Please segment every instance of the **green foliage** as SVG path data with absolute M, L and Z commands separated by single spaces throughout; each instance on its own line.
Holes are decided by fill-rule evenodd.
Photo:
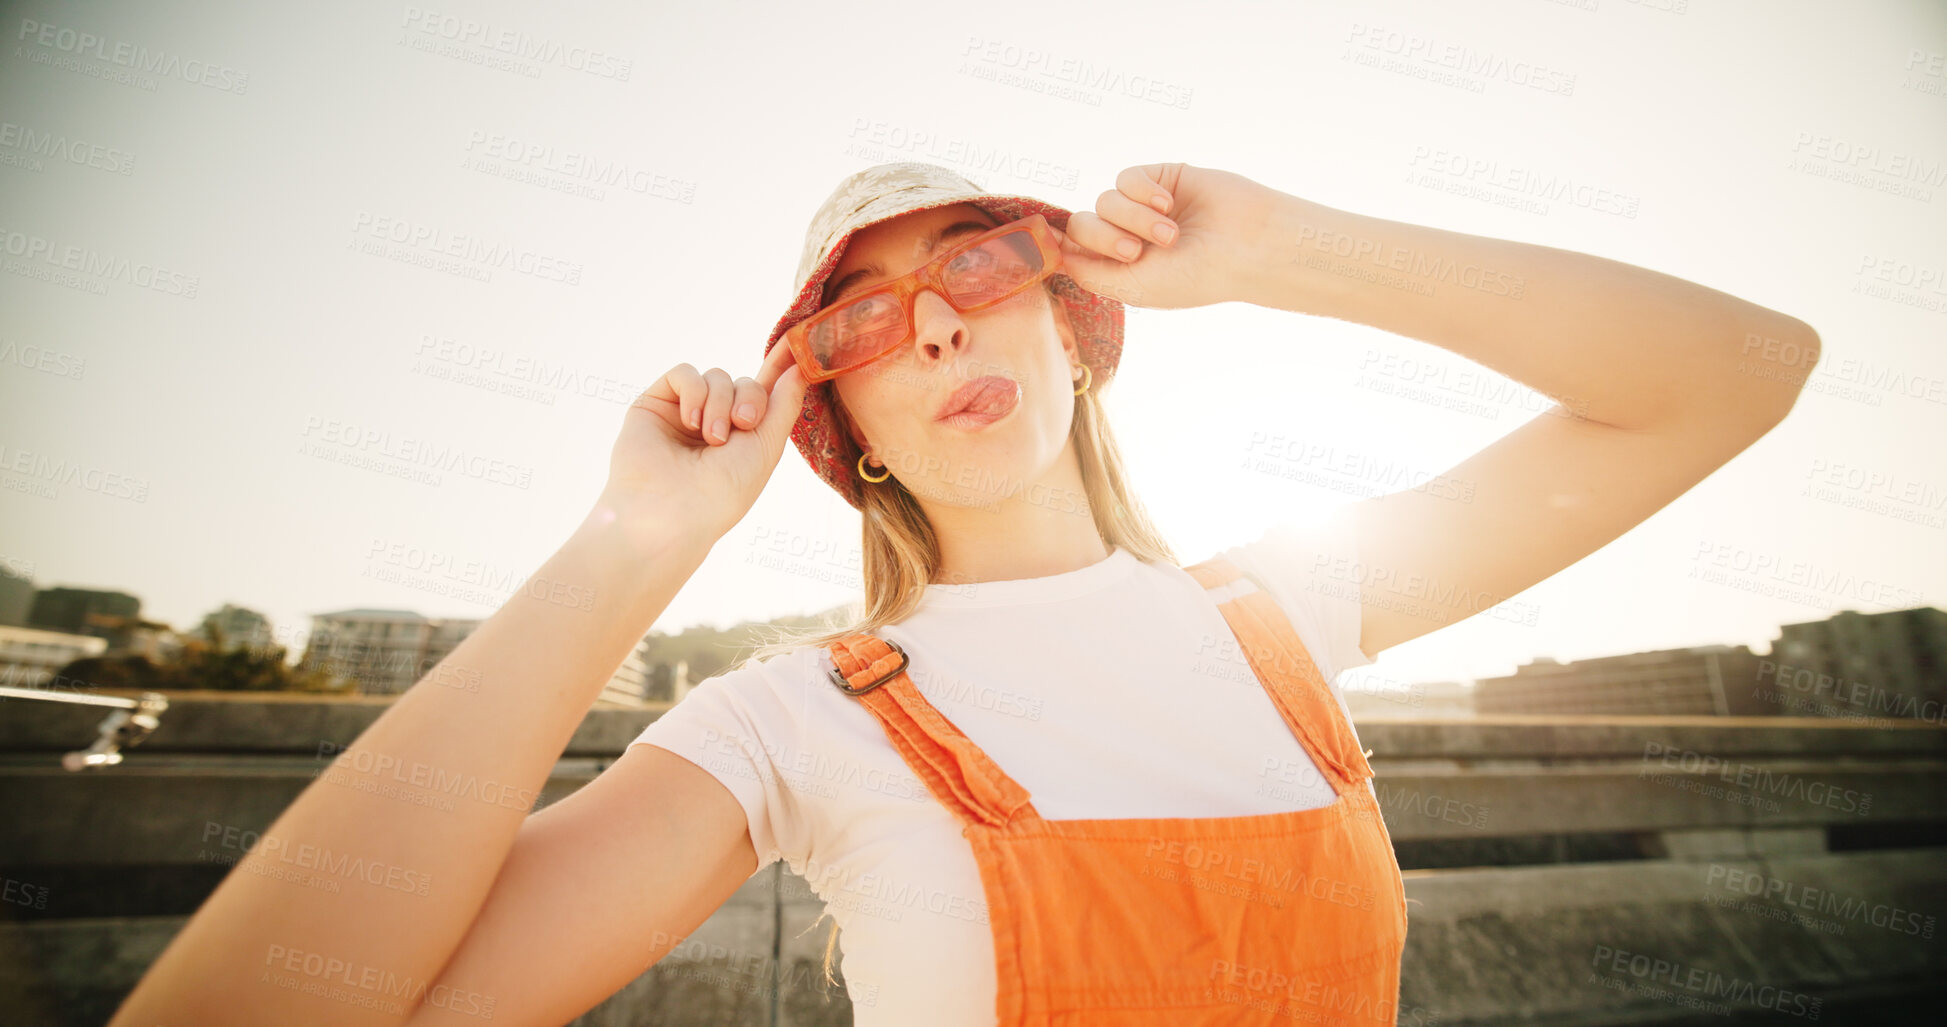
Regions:
M 286 663 L 287 650 L 280 646 L 261 648 L 245 646 L 223 652 L 221 633 L 212 626 L 211 642 L 190 637 L 175 658 L 159 663 L 139 654 L 78 659 L 65 666 L 56 680 L 67 684 L 116 689 L 247 691 L 271 691 L 331 694 L 356 694 L 356 682 L 338 680 L 318 670 L 293 668 Z
M 719 674 L 747 657 L 761 643 L 761 632 L 782 627 L 802 627 L 816 622 L 815 616 L 787 617 L 762 622 L 743 621 L 723 631 L 704 625 L 693 626 L 675 635 L 651 632 L 644 649 L 645 659 L 652 664 L 672 665 L 686 660 L 689 680 L 694 683 Z

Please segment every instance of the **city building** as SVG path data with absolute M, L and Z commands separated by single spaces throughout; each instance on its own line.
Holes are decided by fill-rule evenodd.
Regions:
M 690 679 L 687 659 L 670 662 L 660 662 L 648 665 L 649 674 L 643 697 L 650 702 L 678 702 L 698 684 Z
M 298 667 L 319 669 L 336 677 L 356 681 L 361 694 L 399 694 L 410 688 L 456 649 L 484 620 L 461 618 L 429 618 L 408 610 L 360 608 L 313 615 L 311 631 Z M 639 706 L 649 699 L 657 668 L 647 662 L 643 644 L 637 644 L 601 691 L 598 700 L 628 706 Z M 462 674 L 449 683 L 468 690 L 477 688 L 479 683 Z
M 223 651 L 245 648 L 260 651 L 269 648 L 273 641 L 273 634 L 269 620 L 257 611 L 225 603 L 220 609 L 207 614 L 197 628 L 190 632 L 193 636 L 208 642 L 220 633 Z
M 1743 683 L 1754 681 L 1760 659 L 1743 646 L 1710 645 L 1608 656 L 1563 663 L 1545 656 L 1519 667 L 1513 675 L 1476 680 L 1475 708 L 1482 716 L 1505 713 L 1705 715 L 1751 716 L 1778 713 L 1775 703 L 1768 703 Z
M 1414 682 L 1401 687 L 1365 688 L 1348 685 L 1341 685 L 1348 711 L 1355 720 L 1401 718 L 1461 718 L 1474 716 L 1474 689 L 1468 683 L 1456 681 Z
M 1764 715 L 1922 719 L 1939 723 L 1947 703 L 1947 613 L 1930 606 L 1876 613 L 1843 611 L 1825 619 L 1782 625 L 1766 656 L 1757 656 L 1743 646 L 1707 646 L 1620 655 L 1562 663 L 1543 657 L 1519 668 L 1514 675 L 1480 680 L 1476 702 L 1479 713 L 1530 713 Z
M 32 566 L 30 562 L 0 558 L 0 625 L 25 626 L 29 624 L 32 606 L 36 591 L 32 578 Z
M 170 662 L 183 650 L 184 641 L 167 623 L 147 620 L 137 616 L 128 616 L 89 611 L 84 616 L 83 631 L 104 639 L 107 643 L 104 655 L 109 657 L 139 655 L 155 663 Z
M 604 688 L 599 699 L 630 706 L 640 706 L 647 700 L 654 669 L 645 658 L 644 647 L 639 643 L 629 654 Z
M 339 678 L 354 681 L 363 694 L 396 694 L 405 691 L 457 645 L 480 620 L 435 620 L 408 610 L 357 608 L 313 615 L 310 636 L 298 666 L 302 669 L 317 669 Z
M 182 650 L 182 641 L 168 624 L 140 617 L 141 599 L 126 593 L 103 590 L 62 587 L 32 591 L 24 623 L 14 622 L 14 626 L 38 630 L 44 636 L 89 636 L 105 643 L 86 652 L 75 650 L 73 658 L 98 655 L 109 657 L 140 655 L 158 663 L 172 659 Z M 5 568 L 0 568 L 0 579 L 8 582 L 9 605 L 19 606 L 19 586 L 28 580 Z M 28 644 L 35 646 L 30 661 L 47 652 L 45 640 Z M 72 643 L 53 643 L 57 648 L 72 649 Z
M 395 691 L 400 691 L 453 652 L 484 620 L 475 618 L 445 618 L 427 620 L 427 633 L 419 673 Z
M 53 680 L 61 668 L 78 659 L 103 655 L 108 646 L 107 639 L 95 636 L 0 624 L 0 686 L 28 688 L 41 687 L 64 688 L 75 686 L 67 682 Z
M 89 619 L 91 615 L 115 618 L 140 618 L 141 599 L 127 593 L 67 587 L 40 589 L 34 597 L 26 626 L 78 634 L 92 634 Z
M 1760 662 L 1750 688 L 1773 698 L 1788 715 L 1857 718 L 1914 718 L 1940 723 L 1947 698 L 1947 613 L 1929 606 L 1879 613 L 1842 612 L 1824 620 L 1784 624 L 1768 658 Z

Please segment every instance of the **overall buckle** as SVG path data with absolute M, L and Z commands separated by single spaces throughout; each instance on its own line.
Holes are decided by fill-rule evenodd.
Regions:
M 900 656 L 899 664 L 884 676 L 870 684 L 861 688 L 853 688 L 847 679 L 835 665 L 827 672 L 840 690 L 851 696 L 859 696 L 880 687 L 897 676 L 905 670 L 909 662 L 909 658 L 905 651 L 895 642 L 889 639 L 881 640 Z

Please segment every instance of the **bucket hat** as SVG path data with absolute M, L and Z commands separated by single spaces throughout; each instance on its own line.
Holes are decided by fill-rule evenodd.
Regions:
M 989 192 L 948 168 L 924 162 L 896 162 L 867 167 L 842 179 L 815 213 L 808 227 L 796 275 L 794 298 L 764 345 L 766 356 L 789 328 L 821 310 L 823 288 L 854 232 L 906 213 L 959 203 L 973 204 L 1003 224 L 1039 213 L 1055 228 L 1065 232 L 1072 211 L 1033 197 Z M 815 473 L 856 508 L 863 509 L 863 487 L 855 469 L 862 451 L 837 422 L 832 380 L 809 386 L 790 437 Z M 1112 380 L 1123 345 L 1124 308 L 1122 302 L 1087 291 L 1059 271 L 1049 279 L 1074 328 L 1078 358 L 1090 369 L 1092 387 L 1100 388 Z

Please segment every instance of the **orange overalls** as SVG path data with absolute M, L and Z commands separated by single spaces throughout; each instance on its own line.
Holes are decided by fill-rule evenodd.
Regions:
M 997 961 L 997 1014 L 1000 1027 L 1145 1027 L 1258 1024 L 1394 1025 L 1407 920 L 1403 882 L 1376 799 L 1365 783 L 1373 774 L 1325 680 L 1270 595 L 1247 590 L 1218 605 L 1259 681 L 1338 796 L 1331 806 L 1269 814 L 1204 818 L 1042 819 L 1027 792 L 921 695 L 905 672 L 905 652 L 863 632 L 831 643 L 834 682 L 879 718 L 895 750 L 963 824 L 983 880 Z M 1242 578 L 1232 563 L 1219 557 L 1185 568 L 1207 591 Z

